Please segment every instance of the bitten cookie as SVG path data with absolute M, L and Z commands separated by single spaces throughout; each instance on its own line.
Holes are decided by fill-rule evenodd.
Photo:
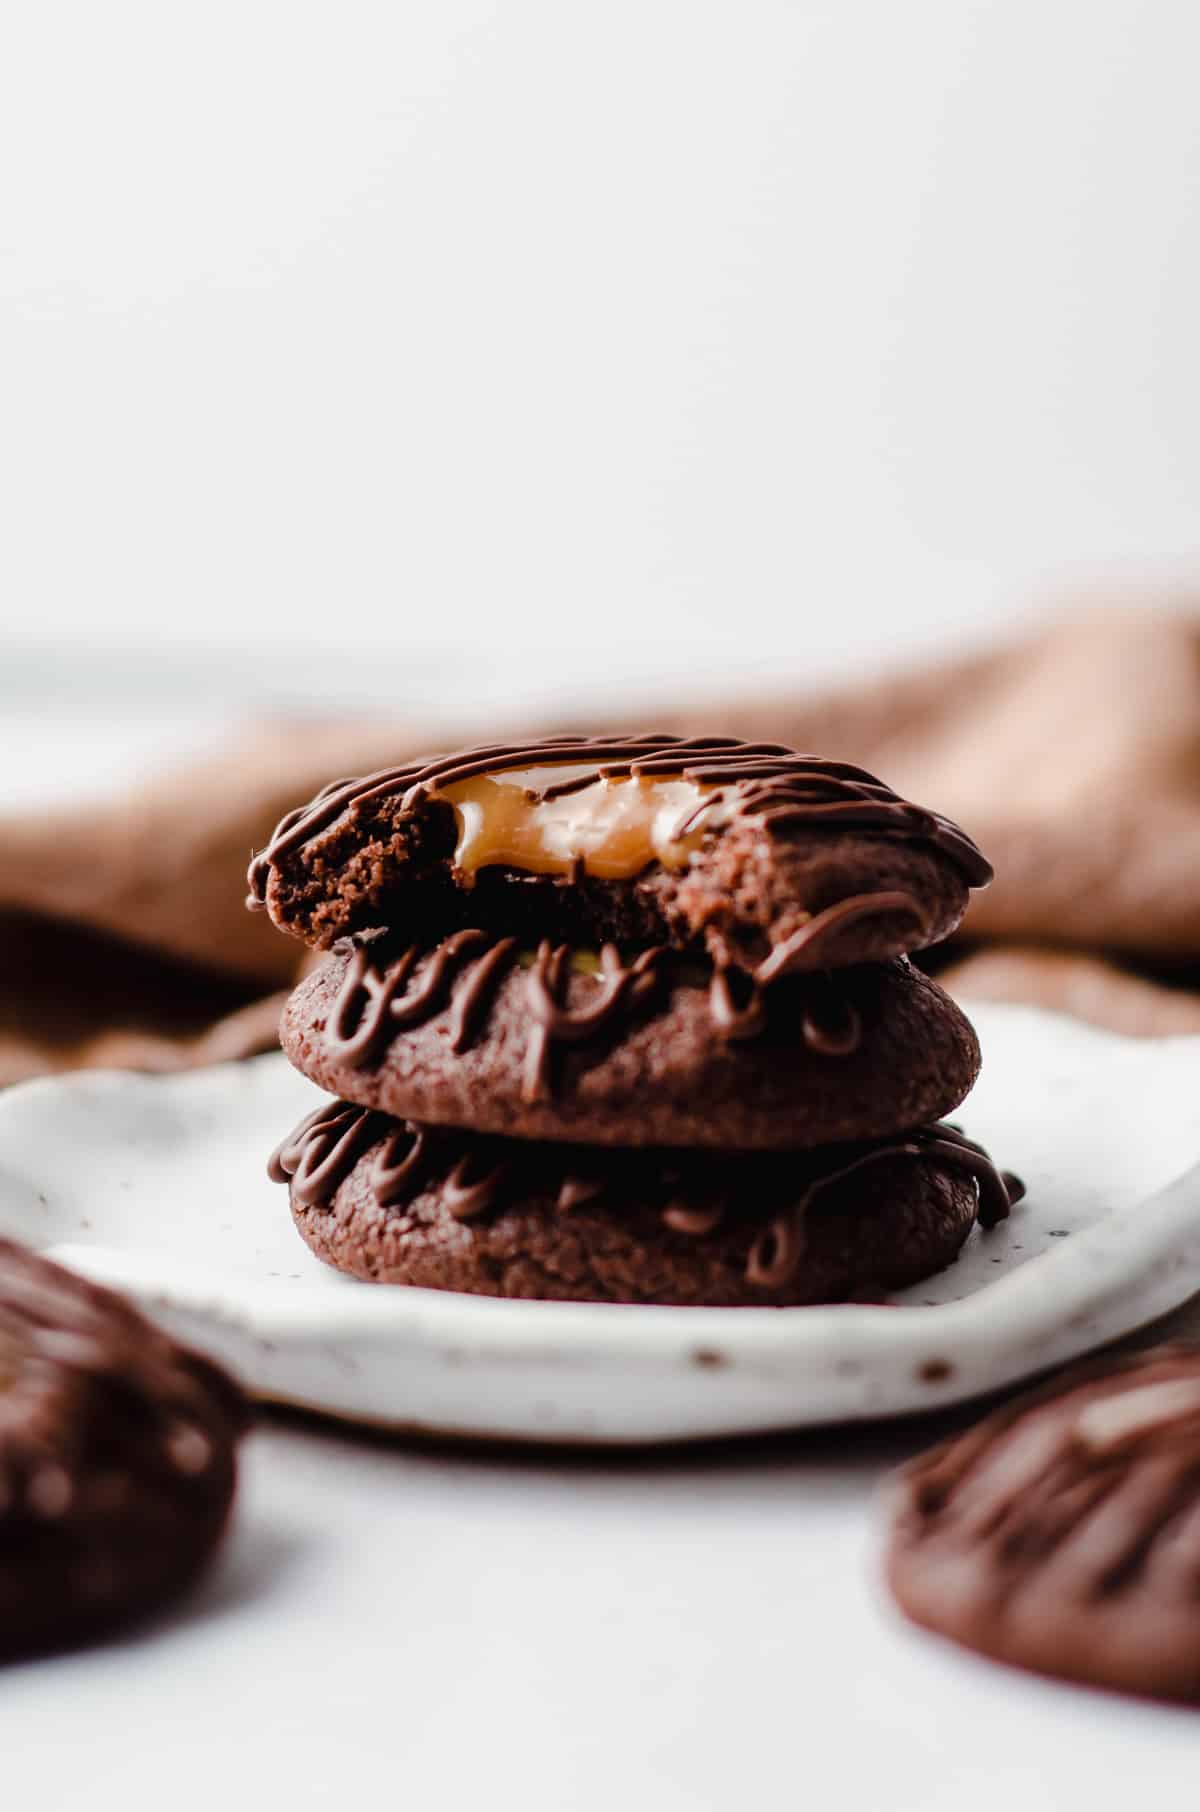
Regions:
M 656 1151 L 635 1153 L 529 1144 L 419 1127 L 335 1100 L 311 1114 L 270 1160 L 273 1179 L 288 1183 L 295 1224 L 315 1254 L 338 1269 L 367 1280 L 508 1297 L 719 1306 L 783 1306 L 835 1301 L 913 1284 L 953 1261 L 977 1217 L 987 1226 L 1005 1217 L 1021 1186 L 995 1172 L 986 1154 L 951 1127 L 927 1126 L 889 1140 L 812 1152 L 730 1157 Z
M 87 1640 L 157 1607 L 187 1586 L 212 1554 L 225 1525 L 234 1492 L 236 1443 L 247 1422 L 247 1407 L 239 1390 L 215 1365 L 169 1340 L 125 1301 L 10 1241 L 0 1239 L 0 1655 L 5 1658 Z
M 1001 1410 L 903 1470 L 891 1491 L 887 1577 L 894 1595 L 908 1617 L 945 1637 L 1012 1665 L 1126 1692 L 1200 1703 L 1200 1351 L 1163 1347 L 1125 1362 L 1090 1368 Z
M 792 976 L 765 990 L 738 987 L 728 972 L 694 970 L 661 948 L 625 962 L 611 945 L 583 967 L 566 947 L 523 954 L 516 941 L 468 929 L 428 951 L 373 935 L 345 941 L 296 989 L 283 1014 L 280 1042 L 293 1065 L 329 1092 L 403 1118 L 513 1136 L 618 1145 L 780 1149 L 873 1137 L 942 1117 L 960 1103 L 979 1073 L 979 1049 L 972 1027 L 949 997 L 904 959 L 820 976 Z
M 866 771 L 771 744 L 647 735 L 632 738 L 572 737 L 472 749 L 333 784 L 282 822 L 249 871 L 250 905 L 265 907 L 279 927 L 323 948 L 355 929 L 386 925 L 427 943 L 468 925 L 530 944 L 665 946 L 740 967 L 766 985 L 784 974 L 887 959 L 944 939 L 960 921 L 970 888 L 987 884 L 992 871 L 970 838 L 950 821 L 903 800 Z

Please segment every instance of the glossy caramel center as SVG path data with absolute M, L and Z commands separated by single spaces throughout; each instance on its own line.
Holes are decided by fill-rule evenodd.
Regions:
M 655 861 L 673 869 L 684 867 L 708 827 L 712 813 L 696 816 L 717 790 L 675 777 L 595 779 L 593 766 L 554 764 L 475 776 L 439 789 L 437 796 L 452 804 L 458 825 L 455 867 L 468 878 L 485 866 L 504 865 L 530 873 L 567 874 L 578 859 L 587 874 L 606 880 L 631 878 Z

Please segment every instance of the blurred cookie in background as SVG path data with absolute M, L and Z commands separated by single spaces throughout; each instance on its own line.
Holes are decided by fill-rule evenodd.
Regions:
M 1124 1361 L 1082 1368 L 1045 1390 L 1007 1406 L 903 1469 L 889 1490 L 886 1574 L 892 1593 L 906 1616 L 940 1635 L 1010 1665 L 1125 1692 L 1200 1703 L 1200 1348 L 1167 1346 Z

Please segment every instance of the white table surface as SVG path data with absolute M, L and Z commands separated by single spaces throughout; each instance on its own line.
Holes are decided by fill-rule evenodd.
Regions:
M 918 1812 L 1127 1806 L 1131 1789 L 1155 1808 L 1193 1805 L 1200 1731 L 1194 1715 L 1095 1696 L 992 1667 L 908 1630 L 880 1598 L 871 1497 L 885 1469 L 930 1439 L 929 1426 L 829 1434 L 657 1459 L 521 1457 L 371 1443 L 331 1430 L 269 1425 L 249 1442 L 238 1523 L 221 1565 L 197 1598 L 164 1626 L 95 1653 L 9 1669 L 0 1680 L 0 1739 L 7 1805 L 27 1807 L 316 1807 L 384 1803 L 452 1808 L 515 1804 L 537 1812 L 650 1805 L 663 1811 L 800 1803 Z
M 1087 1693 L 996 1668 L 908 1629 L 877 1585 L 875 1490 L 887 1469 L 935 1440 L 947 1424 L 913 1422 L 630 1459 L 445 1448 L 361 1437 L 327 1424 L 270 1420 L 250 1439 L 233 1535 L 216 1570 L 191 1601 L 157 1627 L 93 1652 L 9 1668 L 0 1673 L 0 1804 L 39 1812 L 353 1805 L 383 1794 L 389 1802 L 450 1809 L 517 1804 L 531 1812 L 610 1812 L 614 1802 L 666 1812 L 807 1801 L 864 1811 L 991 1812 L 1126 1808 L 1132 1788 L 1158 1811 L 1194 1804 L 1200 1721 L 1189 1714 Z M 53 730 L 65 785 L 86 742 L 93 783 L 125 773 L 134 747 L 164 747 L 149 727 L 59 724 Z M 1194 1310 L 1167 1325 L 1197 1329 Z

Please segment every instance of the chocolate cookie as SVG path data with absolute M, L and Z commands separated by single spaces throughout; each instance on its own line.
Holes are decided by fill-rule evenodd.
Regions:
M 266 907 L 279 927 L 323 948 L 351 931 L 386 924 L 426 943 L 474 925 L 528 944 L 666 946 L 741 967 L 766 984 L 787 973 L 881 960 L 943 940 L 959 923 L 971 887 L 986 885 L 992 870 L 966 834 L 939 815 L 907 803 L 863 769 L 797 753 L 779 744 L 649 735 L 618 739 L 569 737 L 472 749 L 333 784 L 282 822 L 249 871 L 250 905 Z
M 369 1280 L 508 1297 L 716 1306 L 785 1306 L 842 1300 L 912 1284 L 952 1262 L 977 1217 L 987 1226 L 1006 1216 L 1020 1186 L 999 1176 L 981 1150 L 949 1126 L 928 1126 L 889 1140 L 810 1152 L 733 1157 L 694 1153 L 555 1147 L 420 1127 L 335 1100 L 309 1116 L 271 1158 L 271 1177 L 288 1182 L 295 1224 L 315 1254 L 338 1269 Z
M 10 1241 L 0 1239 L 0 1655 L 5 1658 L 91 1638 L 162 1603 L 186 1587 L 209 1557 L 224 1528 L 235 1487 L 235 1444 L 247 1421 L 246 1405 L 238 1389 L 215 1365 L 169 1340 L 125 1301 Z
M 979 1047 L 969 1023 L 948 996 L 904 959 L 818 976 L 789 977 L 764 992 L 722 971 L 694 969 L 660 948 L 625 963 L 612 945 L 584 965 L 564 947 L 523 954 L 515 940 L 468 929 L 429 951 L 370 934 L 343 942 L 294 992 L 283 1013 L 280 1042 L 291 1063 L 329 1092 L 400 1117 L 512 1136 L 631 1146 L 697 1146 L 733 1149 L 795 1148 L 887 1134 L 942 1116 L 961 1102 L 979 1072 Z
M 1015 1666 L 1133 1693 L 1200 1702 L 1200 1350 L 1162 1348 L 1122 1363 L 1090 1368 L 990 1416 L 968 1433 L 934 1450 L 901 1473 L 892 1495 L 888 1579 L 901 1608 L 917 1622 L 960 1643 Z

